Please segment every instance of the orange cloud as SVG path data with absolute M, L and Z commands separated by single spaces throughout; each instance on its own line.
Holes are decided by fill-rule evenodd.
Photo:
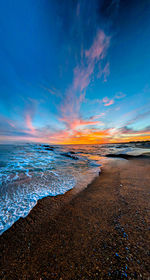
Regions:
M 61 144 L 94 144 L 111 143 L 135 141 L 144 140 L 150 140 L 150 129 L 148 126 L 146 129 L 138 131 L 122 128 L 120 129 L 114 128 L 98 130 L 99 129 L 87 128 L 83 127 L 76 123 L 75 125 L 74 123 L 73 129 L 68 129 L 60 131 L 56 133 L 51 134 L 49 137 L 49 141 L 50 143 Z
M 98 143 L 96 144 L 102 143 L 106 143 L 107 141 L 107 136 L 109 136 L 109 130 L 103 130 L 99 131 L 90 129 L 84 129 L 82 130 L 67 131 L 63 131 L 56 133 L 55 133 L 49 137 L 49 139 L 50 143 L 63 144 L 93 144 Z
M 63 130 L 55 133 L 49 133 L 49 137 L 47 134 L 47 137 L 41 137 L 43 136 L 38 137 L 38 135 L 29 137 L 23 136 L 5 136 L 1 135 L 0 137 L 0 141 L 2 142 L 13 141 L 28 141 L 46 143 L 48 142 L 52 144 L 95 144 L 116 143 L 121 143 L 133 141 L 143 141 L 150 140 L 150 130 L 138 132 L 127 134 L 123 134 L 118 131 L 115 129 L 106 129 L 98 131 L 99 130 L 88 129 L 84 129 L 79 131 L 77 130 L 71 131 L 67 130 Z

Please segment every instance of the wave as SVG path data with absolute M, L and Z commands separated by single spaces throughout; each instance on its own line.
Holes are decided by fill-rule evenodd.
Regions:
M 41 146 L 45 148 L 45 150 L 54 151 L 54 147 L 49 145 L 43 145 Z
M 60 153 L 60 155 L 70 158 L 74 160 L 79 160 L 80 158 L 74 155 L 76 153 L 72 152 L 68 152 L 64 153 Z
M 115 157 L 127 159 L 138 157 L 146 157 L 150 156 L 150 149 L 135 147 L 135 144 L 121 145 L 123 144 L 99 145 L 78 145 L 72 146 L 68 145 L 52 145 L 40 143 L 38 144 L 4 145 L 0 145 L 0 210 L 1 214 L 0 229 L 1 233 L 11 226 L 20 217 L 26 216 L 36 203 L 37 200 L 46 196 L 54 196 L 65 193 L 68 190 L 76 187 L 80 190 L 87 186 L 92 179 L 101 172 L 100 168 L 103 156 L 110 157 Z

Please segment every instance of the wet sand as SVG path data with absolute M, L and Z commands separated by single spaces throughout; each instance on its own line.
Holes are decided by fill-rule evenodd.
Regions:
M 42 198 L 25 219 L 19 219 L 11 228 L 4 232 L 0 239 L 0 247 L 2 256 L 2 260 L 0 272 L 0 279 L 13 280 L 31 279 L 46 280 L 57 279 L 61 280 L 94 279 L 150 279 L 150 255 L 149 212 L 150 204 L 149 200 L 150 180 L 150 159 L 108 159 L 107 164 L 103 167 L 101 175 L 94 180 L 87 188 L 78 193 L 73 190 L 68 192 L 62 196 Z

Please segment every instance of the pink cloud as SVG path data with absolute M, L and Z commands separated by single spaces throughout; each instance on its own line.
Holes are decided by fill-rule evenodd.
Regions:
M 103 81 L 106 82 L 107 82 L 107 79 L 110 73 L 109 64 L 109 62 L 108 61 L 104 67 L 103 69 L 101 66 L 101 62 L 98 67 L 99 67 L 99 72 L 97 74 L 97 78 L 99 78 L 103 77 Z
M 75 119 L 77 120 L 74 120 L 71 124 L 70 128 L 74 130 L 75 129 L 77 129 L 84 126 L 99 125 L 97 124 L 102 125 L 103 125 L 103 123 L 99 121 L 84 120 L 80 119 Z
M 71 121 L 67 118 L 62 118 L 60 120 L 62 121 L 66 124 L 67 128 L 73 130 L 81 128 L 85 126 L 98 125 L 103 125 L 103 122 L 99 121 L 95 121 L 90 119 L 89 120 L 85 120 L 77 118 L 76 118 Z
M 107 78 L 109 75 L 110 74 L 109 63 L 107 63 L 104 68 L 103 71 L 104 78 L 104 82 L 107 82 Z
M 30 115 L 31 114 L 27 114 L 25 120 L 26 120 L 26 124 L 27 128 L 32 132 L 30 133 L 35 133 L 35 129 L 32 123 L 32 119 Z
M 104 105 L 105 106 L 109 106 L 113 104 L 114 104 L 114 99 L 109 99 L 108 97 L 104 97 L 102 101 L 103 101 Z
M 11 121 L 7 121 L 10 126 L 14 128 L 15 128 L 15 126 Z
M 103 31 L 99 30 L 95 39 L 90 49 L 85 51 L 85 63 L 81 65 L 77 65 L 74 70 L 74 75 L 73 86 L 74 90 L 79 90 L 81 91 L 87 88 L 87 87 L 90 83 L 92 74 L 94 73 L 95 66 L 97 63 L 98 62 L 103 60 L 105 56 L 110 43 L 110 37 L 105 35 L 105 34 Z M 105 66 L 103 72 L 106 80 L 107 75 L 109 71 L 109 64 L 108 62 Z
M 102 101 L 105 103 L 106 103 L 110 100 L 106 97 L 104 97 Z
M 10 125 L 8 126 L 11 126 L 13 128 L 17 127 L 16 126 L 12 120 L 0 114 L 0 121 L 1 119 L 3 123 L 6 123 Z
M 109 106 L 113 104 L 114 104 L 114 100 L 112 98 L 109 102 L 104 104 L 104 106 Z
M 67 128 L 69 128 L 73 130 L 77 127 L 88 125 L 93 125 L 100 124 L 100 121 L 84 120 L 80 119 L 80 111 L 81 105 L 85 99 L 86 90 L 90 83 L 93 77 L 95 66 L 104 59 L 105 55 L 110 43 L 110 38 L 103 31 L 99 30 L 90 48 L 86 51 L 82 50 L 82 63 L 77 65 L 74 69 L 73 74 L 74 74 L 72 83 L 66 91 L 65 96 L 62 103 L 60 108 L 61 116 L 60 120 L 64 122 Z M 106 64 L 104 70 L 105 80 L 107 75 L 109 64 Z
M 94 64 L 92 63 L 90 64 L 86 67 L 82 66 L 83 67 L 77 66 L 74 70 L 74 77 L 73 86 L 74 90 L 78 90 L 83 91 L 85 89 L 86 89 L 90 82 L 90 78 L 94 70 Z
M 100 113 L 102 114 L 95 115 L 91 117 L 90 116 L 90 120 L 98 119 L 106 115 L 104 114 L 106 113 Z
M 100 58 L 101 57 L 103 59 L 106 53 L 106 51 L 109 45 L 110 41 L 110 37 L 106 36 L 104 32 L 102 30 L 98 30 L 100 31 L 98 32 L 96 37 L 90 49 L 85 52 L 86 58 L 87 56 L 89 60 L 94 60 L 98 61 Z

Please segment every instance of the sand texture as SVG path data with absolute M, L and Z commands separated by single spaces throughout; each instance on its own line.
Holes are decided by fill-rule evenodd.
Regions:
M 87 188 L 76 194 L 71 190 L 64 195 L 55 197 L 48 197 L 41 200 L 37 204 L 26 218 L 18 220 L 10 229 L 3 233 L 0 239 L 0 246 L 2 257 L 0 273 L 0 279 L 13 280 L 32 279 L 43 280 L 60 279 L 58 280 L 97 279 L 150 279 L 150 252 L 149 215 L 150 201 L 149 197 L 150 185 L 150 160 L 138 158 L 129 160 L 122 159 L 108 159 L 109 164 L 107 164 L 103 167 L 101 175 L 94 180 Z

